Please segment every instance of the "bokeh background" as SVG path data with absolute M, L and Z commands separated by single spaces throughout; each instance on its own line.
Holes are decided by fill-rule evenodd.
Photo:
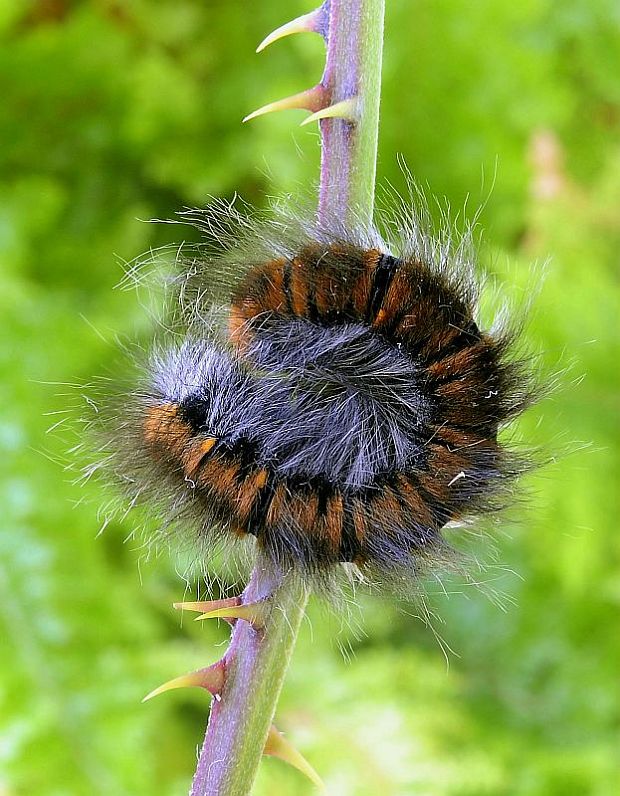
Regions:
M 396 155 L 401 153 L 416 179 L 470 217 L 482 204 L 483 260 L 518 298 L 527 298 L 534 263 L 549 260 L 527 335 L 549 373 L 563 370 L 558 391 L 521 424 L 526 437 L 562 455 L 529 482 L 530 499 L 518 518 L 507 519 L 495 539 L 500 564 L 482 577 L 503 596 L 500 604 L 454 578 L 430 593 L 429 604 L 439 617 L 434 632 L 413 615 L 416 609 L 376 598 L 361 601 L 361 632 L 313 603 L 302 632 L 278 711 L 280 726 L 322 773 L 333 796 L 504 796 L 611 796 L 617 790 L 620 565 L 618 561 L 618 419 L 620 184 L 620 7 L 615 0 L 388 0 L 378 180 L 404 186 Z M 208 713 L 208 698 L 199 690 L 178 691 L 142 706 L 139 699 L 156 684 L 219 658 L 228 635 L 226 625 L 182 623 L 170 604 L 200 587 L 181 578 L 186 566 L 167 554 L 148 557 L 132 535 L 132 519 L 113 523 L 97 538 L 104 495 L 97 483 L 80 490 L 62 468 L 67 456 L 62 427 L 46 434 L 83 385 L 117 366 L 117 340 L 148 334 L 148 315 L 132 293 L 116 290 L 122 261 L 191 233 L 181 227 L 143 223 L 235 192 L 261 206 L 269 195 L 306 190 L 317 174 L 318 132 L 296 127 L 304 114 L 292 111 L 243 126 L 239 120 L 253 108 L 316 83 L 323 65 L 319 37 L 294 37 L 255 57 L 256 42 L 292 15 L 311 10 L 306 0 L 0 0 L 0 491 L 0 793 L 4 796 L 185 794 Z M 264 761 L 255 793 L 286 796 L 313 792 L 301 777 L 277 760 Z

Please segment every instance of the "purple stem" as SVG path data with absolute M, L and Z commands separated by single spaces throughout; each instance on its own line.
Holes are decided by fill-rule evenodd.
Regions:
M 257 629 L 247 621 L 239 620 L 235 622 L 230 645 L 221 662 L 225 671 L 225 683 L 221 694 L 213 700 L 208 726 L 191 789 L 191 796 L 240 796 L 249 792 L 261 758 L 301 619 L 303 615 L 307 598 L 304 587 L 290 577 L 277 580 L 257 565 L 242 596 L 242 603 L 253 603 L 270 598 L 272 607 L 263 628 Z
M 222 694 L 214 699 L 211 708 L 209 723 L 192 785 L 191 796 L 202 796 L 207 794 L 220 792 L 227 772 L 227 761 L 232 739 L 239 734 L 240 725 L 245 721 L 245 717 L 236 705 L 243 703 L 247 697 L 247 687 L 251 680 L 250 675 L 260 649 L 260 635 L 248 622 L 237 621 L 233 630 L 230 644 L 222 660 L 227 676 L 227 685 L 234 680 L 235 684 L 234 693 L 229 693 L 230 689 L 225 687 Z M 269 584 L 262 584 L 255 570 L 242 596 L 242 603 L 254 602 L 269 595 Z M 238 677 L 230 678 L 231 671 L 236 671 Z
M 369 224 L 372 220 L 376 167 L 383 34 L 384 0 L 325 0 L 321 8 L 324 21 L 321 31 L 327 43 L 326 63 L 321 83 L 330 107 L 348 99 L 356 101 L 355 118 L 327 118 L 320 121 L 322 144 L 318 218 L 326 220 L 332 219 L 355 220 Z
M 257 564 L 241 599 L 244 604 L 269 598 L 272 606 L 263 629 L 257 629 L 245 620 L 236 620 L 229 649 L 222 660 L 225 676 L 222 692 L 213 702 L 208 726 L 191 789 L 191 796 L 244 796 L 249 793 L 257 771 L 307 600 L 307 591 L 298 579 L 288 574 L 277 580 Z M 344 100 L 355 100 L 354 117 L 321 119 L 322 150 L 318 213 L 320 220 L 370 224 L 372 220 L 377 148 L 384 0 L 324 0 L 316 29 L 327 41 L 327 58 L 321 85 L 328 104 L 334 105 Z
M 324 217 L 330 213 L 332 207 L 342 207 L 346 204 L 352 162 L 352 137 L 354 133 L 354 124 L 343 119 L 324 119 L 320 121 L 321 139 L 321 155 L 319 205 L 319 216 Z M 355 97 L 357 88 L 358 59 L 356 51 L 350 52 L 350 60 L 347 62 L 338 57 L 343 41 L 343 35 L 339 36 L 332 32 L 338 26 L 342 29 L 346 16 L 341 5 L 327 1 L 322 5 L 328 21 L 325 27 L 325 37 L 327 45 L 326 63 L 321 82 L 331 105 L 343 100 Z M 358 7 L 353 9 L 353 16 L 348 19 L 348 25 L 355 30 L 359 28 L 359 3 Z

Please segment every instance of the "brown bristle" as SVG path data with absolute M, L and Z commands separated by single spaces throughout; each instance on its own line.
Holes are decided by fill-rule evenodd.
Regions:
M 445 444 L 449 451 L 466 451 L 472 448 L 494 449 L 496 444 L 493 440 L 488 439 L 471 430 L 465 430 L 454 428 L 444 423 L 440 428 L 437 428 L 433 436 L 433 441 L 439 441 Z
M 363 548 L 366 539 L 367 529 L 366 521 L 363 504 L 358 500 L 352 500 L 352 513 L 356 539 L 360 547 Z
M 230 309 L 228 324 L 229 334 L 231 341 L 240 351 L 244 351 L 248 346 L 251 340 L 251 333 L 249 329 L 245 312 L 243 308 L 233 305 Z
M 392 278 L 380 308 L 373 322 L 373 327 L 382 334 L 387 332 L 398 324 L 406 308 L 415 304 L 416 298 L 412 291 L 411 280 L 404 268 L 399 268 Z
M 265 486 L 267 479 L 267 474 L 265 470 L 261 469 L 246 477 L 238 487 L 238 492 L 236 508 L 241 524 L 245 527 L 250 516 L 258 496 L 259 491 Z
M 337 556 L 341 542 L 343 523 L 343 499 L 341 494 L 335 494 L 329 499 L 324 519 L 324 525 L 329 546 L 333 556 Z
M 429 527 L 434 524 L 432 512 L 427 504 L 423 499 L 419 492 L 409 481 L 403 474 L 398 474 L 396 481 L 402 499 L 413 515 L 417 517 L 421 525 Z
M 370 299 L 370 295 L 372 282 L 372 275 L 382 255 L 380 251 L 376 249 L 372 249 L 364 253 L 362 262 L 362 266 L 351 288 L 351 299 L 354 311 L 357 317 L 362 318 L 365 316 Z
M 155 406 L 149 407 L 143 425 L 143 432 L 145 441 L 149 446 L 163 454 L 167 454 L 171 457 L 181 458 L 185 447 L 191 438 L 191 429 L 178 418 L 178 404 L 169 402 Z
M 318 497 L 316 493 L 304 494 L 297 491 L 289 491 L 286 496 L 285 507 L 283 511 L 295 532 L 300 534 L 305 537 L 317 533 L 318 525 L 317 521 L 318 513 Z
M 286 488 L 283 484 L 279 484 L 275 489 L 274 493 L 269 505 L 266 515 L 266 523 L 267 527 L 276 525 L 280 517 L 286 497 Z
M 401 505 L 395 492 L 391 487 L 386 485 L 377 494 L 370 505 L 374 516 L 375 522 L 381 525 L 388 523 L 390 527 L 399 527 L 403 526 Z
M 246 345 L 251 334 L 248 327 L 248 322 L 265 313 L 272 313 L 285 316 L 290 315 L 285 288 L 285 280 L 284 273 L 288 262 L 284 259 L 280 258 L 261 265 L 250 271 L 233 296 L 229 317 L 229 333 L 232 341 L 242 347 Z
M 289 267 L 290 281 L 289 287 L 290 303 L 293 314 L 297 317 L 307 317 L 308 313 L 309 279 L 309 275 L 304 260 L 296 256 Z
M 442 445 L 432 443 L 429 446 L 430 453 L 428 463 L 428 468 L 434 477 L 445 483 L 449 484 L 462 473 L 466 474 L 471 465 L 470 461 L 465 454 L 450 450 Z
M 181 458 L 184 470 L 188 478 L 194 479 L 204 459 L 210 452 L 216 443 L 214 438 L 196 437 L 190 442 L 186 443 Z

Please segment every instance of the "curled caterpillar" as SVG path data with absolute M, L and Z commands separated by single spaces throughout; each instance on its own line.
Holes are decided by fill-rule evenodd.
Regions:
M 172 289 L 177 318 L 174 339 L 150 358 L 143 390 L 133 396 L 133 413 L 124 412 L 112 441 L 112 468 L 139 501 L 164 503 L 169 521 L 182 527 L 190 516 L 199 540 L 251 539 L 262 557 L 275 568 L 323 575 L 346 561 L 385 580 L 415 573 L 446 547 L 441 530 L 450 523 L 497 507 L 524 463 L 497 439 L 499 431 L 534 399 L 526 362 L 510 357 L 515 335 L 506 331 L 481 331 L 476 320 L 477 287 L 464 251 L 439 245 L 419 230 L 400 256 L 395 256 L 377 236 L 299 225 L 279 238 L 281 225 L 270 224 L 229 243 L 222 253 L 191 260 Z

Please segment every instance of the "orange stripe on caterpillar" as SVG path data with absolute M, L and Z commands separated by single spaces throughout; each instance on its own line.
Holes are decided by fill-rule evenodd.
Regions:
M 458 429 L 444 423 L 441 427 L 435 428 L 431 440 L 435 442 L 443 442 L 449 451 L 466 451 L 473 448 L 479 449 L 483 449 L 494 452 L 498 450 L 498 446 L 495 440 L 483 436 L 473 430 Z
M 318 536 L 320 532 L 318 521 L 318 494 L 311 492 L 305 495 L 295 491 L 287 490 L 280 509 L 281 513 L 278 519 L 281 523 L 283 520 L 293 533 L 300 533 L 306 537 Z
M 335 253 L 333 247 L 325 255 L 319 259 L 313 271 L 314 299 L 317 314 L 321 318 L 334 317 L 343 311 L 350 301 L 351 289 L 350 285 L 351 281 L 345 277 L 347 268 L 351 269 L 346 262 L 334 262 Z
M 143 424 L 144 441 L 155 450 L 156 455 L 165 455 L 169 458 L 177 460 L 181 465 L 186 476 L 190 479 L 194 479 L 204 459 L 216 444 L 216 438 L 203 435 L 195 435 L 190 425 L 179 418 L 179 404 L 168 402 L 148 408 L 146 418 Z
M 148 407 L 143 424 L 143 433 L 145 442 L 159 453 L 166 453 L 172 457 L 181 458 L 186 445 L 191 441 L 192 430 L 178 418 L 178 404 L 173 402 L 167 402 L 159 405 Z
M 203 461 L 199 471 L 194 479 L 199 486 L 207 489 L 214 498 L 222 501 L 232 509 L 236 508 L 239 490 L 237 479 L 239 468 L 238 463 L 222 456 L 216 455 Z
M 355 535 L 360 548 L 363 548 L 367 534 L 367 526 L 363 503 L 355 498 L 352 502 L 352 512 Z
M 324 526 L 330 551 L 336 558 L 340 548 L 342 536 L 343 524 L 343 499 L 341 494 L 336 493 L 329 499 L 324 518 Z
M 189 444 L 186 444 L 182 457 L 183 468 L 187 477 L 193 480 L 196 476 L 205 458 L 217 443 L 216 438 L 199 436 L 194 438 Z
M 290 279 L 289 293 L 291 306 L 293 314 L 297 317 L 308 317 L 309 278 L 311 278 L 306 268 L 305 259 L 301 255 L 294 258 L 290 265 L 289 273 Z
M 375 527 L 382 528 L 384 532 L 390 535 L 395 528 L 404 528 L 408 525 L 404 521 L 401 504 L 395 491 L 391 486 L 387 485 L 377 492 L 370 505 L 371 515 L 374 521 Z
M 430 454 L 428 461 L 428 468 L 434 477 L 449 485 L 461 472 L 466 474 L 472 465 L 471 461 L 466 455 L 455 450 L 451 450 L 441 445 L 432 443 L 429 447 Z
M 275 487 L 274 493 L 267 510 L 265 523 L 267 527 L 272 527 L 276 525 L 280 517 L 286 497 L 286 487 L 281 483 Z M 258 528 L 256 532 L 260 532 Z
M 232 299 L 229 317 L 229 333 L 231 340 L 242 349 L 247 345 L 252 336 L 249 327 L 249 322 L 258 316 L 268 313 L 283 315 L 290 315 L 288 310 L 287 297 L 284 288 L 284 272 L 287 262 L 284 258 L 279 258 L 257 266 L 250 271 L 235 292 Z
M 353 283 L 351 294 L 352 306 L 357 317 L 361 319 L 365 317 L 369 306 L 373 274 L 378 263 L 382 257 L 382 253 L 377 249 L 370 249 L 364 253 L 359 271 Z
M 236 508 L 241 525 L 246 527 L 250 516 L 254 507 L 260 491 L 267 484 L 268 475 L 266 469 L 260 469 L 247 476 L 238 488 L 238 494 L 236 504 Z
M 408 480 L 403 473 L 397 475 L 395 482 L 395 486 L 402 500 L 412 515 L 417 518 L 420 524 L 429 527 L 435 524 L 432 511 L 419 492 Z
M 251 341 L 252 335 L 249 327 L 248 318 L 246 315 L 245 308 L 233 305 L 230 310 L 228 326 L 231 342 L 241 351 L 245 351 Z
M 401 267 L 394 273 L 380 308 L 375 317 L 372 324 L 374 328 L 383 333 L 397 322 L 403 313 L 403 309 L 413 305 L 416 299 L 411 284 L 411 276 L 407 268 Z
M 483 367 L 495 358 L 494 345 L 486 335 L 479 340 L 469 345 L 456 352 L 447 352 L 445 357 L 440 358 L 428 366 L 429 375 L 437 379 L 448 378 L 452 376 L 470 375 L 477 369 Z

